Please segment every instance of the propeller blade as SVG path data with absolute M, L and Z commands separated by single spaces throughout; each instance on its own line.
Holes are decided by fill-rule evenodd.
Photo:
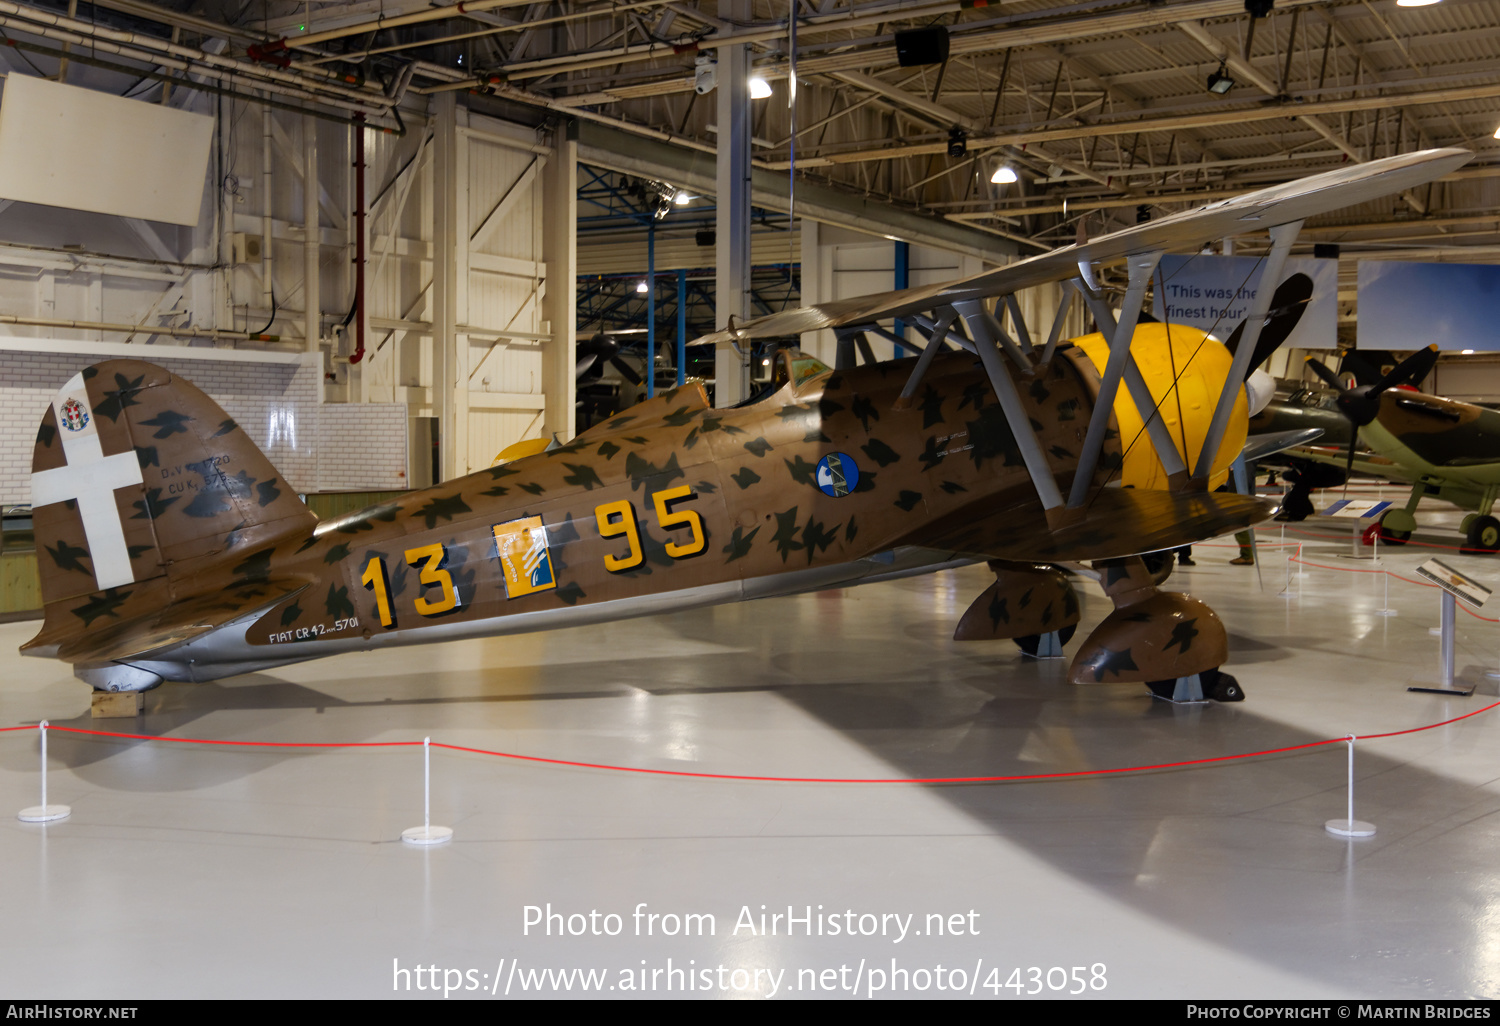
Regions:
M 633 385 L 638 386 L 642 384 L 644 379 L 631 365 L 617 356 L 612 356 L 609 360 L 610 364 L 628 381 Z
M 1332 371 L 1314 357 L 1307 357 L 1306 362 L 1307 366 L 1321 379 L 1328 385 L 1342 394 L 1346 391 L 1342 382 Z
M 1255 350 L 1247 366 L 1247 375 L 1257 368 L 1289 338 L 1299 322 L 1313 294 L 1313 282 L 1307 274 L 1296 273 L 1284 280 L 1274 292 L 1264 325 L 1257 340 Z M 1232 332 L 1226 344 L 1231 353 L 1236 353 L 1246 324 L 1242 320 Z
M 1379 371 L 1364 354 L 1351 350 L 1345 353 L 1340 364 L 1339 374 L 1347 376 L 1352 374 L 1357 385 L 1372 385 L 1380 379 L 1381 375 Z
M 1427 376 L 1436 364 L 1439 354 L 1436 344 L 1427 347 L 1401 362 L 1371 388 L 1369 395 L 1374 397 L 1391 387 L 1404 381 L 1409 381 L 1415 385 Z

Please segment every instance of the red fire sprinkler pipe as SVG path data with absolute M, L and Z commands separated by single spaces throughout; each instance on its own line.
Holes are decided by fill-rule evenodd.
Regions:
M 355 206 L 354 216 L 356 233 L 355 274 L 355 347 L 350 356 L 350 364 L 359 364 L 365 355 L 365 224 L 366 210 L 365 187 L 365 170 L 364 115 L 356 112 L 353 123 L 354 138 Z

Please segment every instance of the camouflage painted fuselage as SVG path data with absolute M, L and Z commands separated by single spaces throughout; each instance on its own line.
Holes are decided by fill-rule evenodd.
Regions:
M 904 575 L 985 559 L 1089 560 L 1176 545 L 1260 518 L 1265 512 L 1247 499 L 1226 520 L 1224 498 L 1102 488 L 1086 521 L 1050 531 L 1020 452 L 977 357 L 963 352 L 937 356 L 909 407 L 896 408 L 911 360 L 792 378 L 797 362 L 786 359 L 787 382 L 760 402 L 730 410 L 709 409 L 700 385 L 682 386 L 603 422 L 564 446 L 319 524 L 233 421 L 195 387 L 150 364 L 114 360 L 89 369 L 59 395 L 38 433 L 33 486 L 51 472 L 76 475 L 84 458 L 68 418 L 87 406 L 98 442 L 88 459 L 139 464 L 139 482 L 112 485 L 110 527 L 130 557 L 110 586 L 103 585 L 101 521 L 88 523 L 71 499 L 38 506 L 36 514 L 47 622 L 25 650 L 89 666 L 126 665 L 170 679 L 207 679 L 368 647 L 544 629 Z M 1097 372 L 1082 352 L 1064 348 L 1050 365 L 1019 379 L 1024 409 L 1060 487 L 1067 491 L 1098 390 Z M 1123 464 L 1113 418 L 1094 482 L 1105 486 Z
M 91 375 L 89 404 L 117 417 L 98 421 L 106 453 L 136 450 L 145 481 L 116 495 L 130 542 L 134 583 L 96 590 L 77 513 L 62 503 L 36 511 L 48 597 L 47 624 L 28 649 L 80 662 L 122 658 L 173 679 L 204 679 L 366 646 L 528 630 L 838 584 L 987 557 L 1025 557 L 1043 526 L 982 538 L 965 552 L 933 525 L 959 527 L 1000 508 L 1038 506 L 1029 475 L 977 358 L 956 352 L 936 359 L 910 409 L 894 409 L 910 360 L 819 374 L 738 410 L 712 410 L 698 385 L 680 387 L 605 421 L 561 448 L 439 485 L 333 521 L 316 523 L 207 396 L 149 365 L 113 360 Z M 1022 388 L 1025 407 L 1062 487 L 1067 488 L 1098 385 L 1088 360 L 1066 351 Z M 60 432 L 50 411 L 38 441 L 38 470 L 64 463 L 49 436 Z M 1101 484 L 1120 462 L 1119 443 L 1112 436 L 1099 465 Z M 185 466 L 173 459 L 174 432 L 199 445 Z M 128 639 L 142 631 L 163 643 L 146 653 Z M 210 611 L 221 621 L 213 632 L 193 631 Z M 545 534 L 517 535 L 529 525 Z
M 481 472 L 322 525 L 309 537 L 285 542 L 260 561 L 314 579 L 305 590 L 271 608 L 245 631 L 245 639 L 266 661 L 305 657 L 339 639 L 369 644 L 530 630 L 840 584 L 974 559 L 930 546 L 925 529 L 936 521 L 1003 501 L 1035 503 L 1035 493 L 1011 433 L 974 356 L 955 354 L 936 361 L 911 409 L 892 408 L 911 363 L 887 364 L 816 376 L 798 386 L 789 382 L 758 404 L 734 410 L 711 410 L 699 385 L 684 385 L 612 418 L 559 449 Z M 1092 370 L 1064 357 L 1031 386 L 1027 410 L 1066 487 L 1092 404 Z M 505 547 L 520 526 L 540 523 L 546 543 Z M 1004 547 L 1019 554 L 1029 545 L 1019 534 Z M 1112 443 L 1104 467 L 1118 465 L 1118 447 Z
M 1361 429 L 1361 436 L 1376 452 L 1401 464 L 1414 475 L 1447 478 L 1478 491 L 1500 483 L 1500 412 L 1449 399 L 1394 388 L 1382 394 L 1376 420 Z

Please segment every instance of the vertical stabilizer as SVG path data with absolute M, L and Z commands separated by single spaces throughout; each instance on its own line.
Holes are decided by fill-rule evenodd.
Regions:
M 269 568 L 236 568 L 291 534 L 310 533 L 317 520 L 251 440 L 215 402 L 190 383 L 153 364 L 114 359 L 85 369 L 68 381 L 53 398 L 37 433 L 32 466 L 32 501 L 46 625 L 29 647 L 46 647 L 82 632 L 159 609 L 170 601 L 217 588 L 215 569 L 243 577 Z

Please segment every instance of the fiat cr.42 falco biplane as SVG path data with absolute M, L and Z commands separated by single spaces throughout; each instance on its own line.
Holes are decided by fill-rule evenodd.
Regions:
M 702 341 L 736 341 L 832 328 L 850 355 L 889 317 L 920 326 L 928 341 L 919 358 L 831 368 L 786 350 L 769 395 L 733 409 L 711 409 L 699 385 L 680 386 L 598 424 L 563 446 L 320 523 L 239 426 L 193 385 L 149 363 L 114 359 L 83 370 L 63 386 L 42 418 L 31 479 L 46 621 L 25 652 L 64 659 L 96 690 L 145 690 L 165 680 L 201 681 L 369 647 L 537 630 L 877 580 L 988 560 L 997 579 L 961 619 L 958 638 L 1016 638 L 1032 654 L 1057 655 L 1079 619 L 1079 603 L 1059 563 L 1094 563 L 1115 607 L 1074 656 L 1074 681 L 1144 681 L 1161 693 L 1240 697 L 1232 678 L 1218 669 L 1228 655 L 1224 629 L 1210 608 L 1185 595 L 1158 591 L 1139 556 L 1250 526 L 1272 512 L 1263 500 L 1214 490 L 1246 442 L 1245 379 L 1259 358 L 1272 290 L 1258 291 L 1234 354 L 1199 329 L 1137 321 L 1158 257 L 1169 248 L 1195 252 L 1208 240 L 1270 227 L 1272 243 L 1261 280 L 1276 282 L 1303 217 L 1424 184 L 1466 161 L 1466 150 L 1437 150 L 1389 158 L 1214 203 L 956 282 L 775 314 Z M 1061 343 L 1061 308 L 1044 345 L 1031 344 L 1012 297 L 1017 290 L 1059 279 L 1086 302 L 1103 334 Z M 1130 282 L 1117 312 L 1095 286 L 1097 262 L 1124 260 Z M 1008 336 L 989 301 L 1010 306 L 1019 338 Z

